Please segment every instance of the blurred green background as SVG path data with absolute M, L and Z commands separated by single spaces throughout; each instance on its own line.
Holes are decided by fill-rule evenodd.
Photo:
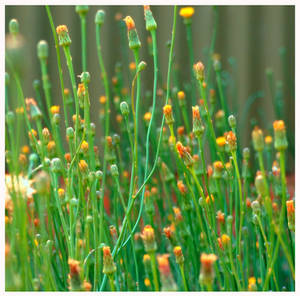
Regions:
M 273 120 L 276 119 L 273 110 L 270 90 L 266 76 L 266 68 L 271 68 L 274 73 L 274 84 L 282 82 L 284 103 L 284 118 L 292 136 L 293 142 L 295 117 L 294 83 L 295 65 L 295 6 L 218 6 L 219 16 L 215 52 L 221 55 L 221 59 L 223 70 L 223 82 L 228 84 L 226 93 L 228 101 L 237 116 L 237 123 L 244 126 L 240 134 L 243 145 L 250 145 L 249 141 L 251 136 L 251 120 L 256 119 L 257 123 L 265 130 L 271 130 Z M 91 74 L 90 92 L 92 108 L 91 120 L 99 126 L 99 96 L 104 94 L 103 83 L 99 80 L 100 72 L 97 59 L 95 36 L 94 16 L 98 9 L 104 9 L 106 13 L 106 19 L 102 29 L 102 46 L 105 64 L 110 78 L 114 75 L 115 64 L 122 60 L 122 51 L 120 29 L 120 23 L 115 20 L 116 13 L 121 13 L 124 18 L 127 14 L 133 17 L 142 43 L 141 58 L 147 62 L 148 66 L 142 75 L 142 112 L 146 112 L 150 106 L 151 100 L 145 97 L 146 91 L 152 89 L 153 74 L 152 59 L 148 52 L 147 45 L 147 38 L 150 34 L 145 29 L 143 10 L 143 6 L 91 6 L 87 16 L 87 30 L 88 70 Z M 55 104 L 62 104 L 54 43 L 47 15 L 44 6 L 6 6 L 6 34 L 8 30 L 7 24 L 11 18 L 17 18 L 20 24 L 20 31 L 24 38 L 24 49 L 21 60 L 22 64 L 20 68 L 24 93 L 25 97 L 35 97 L 32 81 L 41 78 L 40 67 L 36 54 L 36 46 L 39 40 L 43 39 L 48 41 L 50 49 L 49 64 L 49 73 L 52 85 L 52 92 Z M 212 7 L 204 6 L 195 6 L 195 13 L 192 20 L 192 26 L 195 61 L 206 60 L 208 49 L 210 45 L 214 20 Z M 68 27 L 72 41 L 71 50 L 76 75 L 81 74 L 81 51 L 80 20 L 73 6 L 51 6 L 55 26 L 65 23 Z M 160 69 L 164 84 L 167 74 L 168 52 L 167 42 L 171 37 L 173 7 L 167 6 L 151 6 L 153 14 L 158 24 L 157 34 Z M 189 60 L 185 29 L 182 19 L 178 17 L 175 42 L 175 63 L 180 68 L 179 77 L 182 84 L 190 81 Z M 65 86 L 71 89 L 64 57 L 62 53 L 62 60 L 65 79 Z M 258 96 L 247 113 L 242 113 L 250 96 Z M 126 50 L 130 61 L 133 61 L 133 53 L 128 50 L 126 41 Z M 293 164 L 293 149 L 291 149 L 290 160 Z M 99 136 L 102 129 L 97 127 L 97 132 Z

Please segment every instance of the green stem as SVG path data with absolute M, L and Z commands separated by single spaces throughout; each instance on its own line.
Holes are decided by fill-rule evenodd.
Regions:
M 151 260 L 151 267 L 153 276 L 155 291 L 159 291 L 159 286 L 157 270 L 156 265 L 155 252 L 149 252 L 149 253 Z

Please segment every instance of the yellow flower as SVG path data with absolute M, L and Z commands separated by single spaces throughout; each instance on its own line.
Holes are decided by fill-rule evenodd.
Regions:
M 184 19 L 191 18 L 193 16 L 194 12 L 194 8 L 192 7 L 183 7 L 185 8 L 181 8 L 179 13 L 181 17 L 186 18 Z

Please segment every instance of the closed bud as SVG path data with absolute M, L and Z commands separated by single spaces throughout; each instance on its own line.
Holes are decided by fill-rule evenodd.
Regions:
M 111 173 L 113 177 L 118 177 L 119 175 L 118 166 L 116 164 L 112 164 L 111 167 Z
M 193 68 L 195 76 L 197 77 L 195 78 L 201 82 L 205 81 L 204 80 L 204 70 L 205 68 L 202 62 L 197 62 L 199 63 L 194 64 Z
M 98 10 L 95 16 L 95 24 L 97 24 L 101 26 L 104 22 L 105 18 L 105 11 L 101 10 Z
M 257 152 L 259 152 L 263 151 L 264 147 L 264 139 L 262 130 L 257 127 L 256 126 L 252 132 L 252 140 L 254 148 Z
M 288 146 L 288 144 L 286 134 L 286 130 L 285 125 L 283 120 L 276 120 L 278 121 L 274 121 L 273 125 L 274 133 L 274 146 L 276 150 L 280 151 L 284 151 Z
M 137 71 L 138 72 L 139 72 L 143 71 L 146 67 L 147 66 L 146 62 L 142 61 L 138 64 Z
M 247 160 L 250 158 L 250 149 L 247 147 L 246 146 L 243 150 L 243 157 L 246 161 Z
M 129 46 L 130 49 L 135 50 L 141 47 L 141 43 L 138 36 L 135 26 L 135 24 L 133 20 L 130 16 L 126 16 L 124 19 L 128 32 L 128 36 Z
M 53 158 L 51 161 L 51 168 L 54 173 L 59 173 L 62 169 L 62 163 L 60 159 L 58 158 Z
M 193 121 L 193 132 L 197 138 L 203 135 L 204 131 L 204 124 L 203 126 L 202 121 L 200 115 L 199 106 L 194 106 L 192 107 Z
M 73 139 L 74 137 L 74 129 L 72 127 L 68 127 L 66 130 L 66 134 L 68 139 Z
M 265 184 L 263 176 L 260 174 L 258 174 L 255 179 L 255 186 L 258 193 L 259 194 L 264 197 L 267 195 L 267 187 L 266 189 Z
M 107 275 L 112 275 L 116 270 L 116 265 L 113 260 L 113 258 L 111 254 L 111 251 L 109 246 L 104 246 L 103 249 L 103 273 Z
M 236 119 L 234 115 L 230 115 L 228 118 L 228 122 L 230 127 L 233 129 L 236 127 Z
M 76 13 L 77 13 L 81 16 L 85 16 L 87 13 L 89 9 L 89 6 L 85 5 L 77 5 L 75 8 Z
M 129 107 L 127 103 L 127 102 L 124 101 L 120 103 L 120 108 L 121 112 L 124 117 L 127 117 L 129 113 Z
M 155 20 L 150 9 L 150 6 L 148 5 L 144 5 L 144 13 L 146 25 L 146 30 L 150 31 L 155 30 L 157 29 L 157 25 Z
M 103 177 L 103 172 L 99 170 L 97 171 L 96 171 L 95 175 L 98 180 L 101 181 Z
M 86 83 L 86 84 L 90 83 L 90 76 L 89 72 L 81 72 L 83 73 L 79 76 L 80 78 L 82 83 Z
M 48 128 L 43 128 L 42 133 L 43 139 L 46 144 L 49 142 L 50 138 L 50 133 Z
M 17 20 L 18 19 L 11 19 L 9 23 L 9 30 L 10 34 L 11 34 L 15 35 L 19 33 L 19 24 Z
M 251 203 L 251 207 L 253 211 L 254 214 L 259 215 L 261 212 L 261 208 L 260 203 L 256 200 Z
M 49 48 L 48 43 L 44 40 L 42 40 L 38 42 L 37 47 L 37 55 L 40 60 L 47 59 L 49 55 Z
M 143 241 L 146 252 L 152 252 L 156 251 L 157 247 L 157 245 L 155 239 L 154 229 L 150 225 L 146 225 L 143 230 L 141 237 Z

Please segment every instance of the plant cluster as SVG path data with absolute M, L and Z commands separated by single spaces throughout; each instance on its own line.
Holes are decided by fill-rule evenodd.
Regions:
M 6 122 L 6 139 L 5 252 L 6 290 L 65 291 L 126 291 L 130 290 L 157 291 L 272 291 L 294 290 L 295 270 L 294 256 L 295 226 L 295 213 L 294 202 L 287 189 L 285 156 L 288 145 L 285 123 L 280 117 L 273 124 L 273 134 L 265 134 L 257 125 L 252 132 L 253 149 L 241 147 L 236 117 L 230 113 L 221 77 L 222 68 L 219 56 L 214 53 L 216 33 L 214 29 L 207 62 L 194 62 L 192 31 L 193 7 L 174 8 L 172 31 L 169 49 L 168 71 L 165 86 L 161 83 L 156 36 L 157 24 L 149 6 L 144 6 L 145 26 L 148 33 L 149 59 L 153 59 L 153 83 L 151 107 L 145 114 L 141 114 L 142 92 L 141 88 L 143 72 L 148 66 L 140 57 L 141 42 L 133 18 L 117 16 L 122 35 L 127 29 L 128 41 L 122 47 L 128 46 L 135 60 L 129 66 L 130 87 L 126 87 L 120 65 L 116 69 L 116 75 L 110 80 L 107 74 L 101 48 L 101 29 L 105 21 L 105 11 L 98 10 L 95 17 L 97 56 L 102 77 L 94 77 L 87 69 L 86 23 L 89 6 L 75 6 L 81 23 L 82 59 L 78 61 L 72 59 L 72 40 L 66 25 L 54 25 L 50 7 L 45 6 L 55 42 L 61 93 L 61 105 L 53 105 L 52 87 L 48 73 L 49 44 L 43 40 L 37 44 L 37 55 L 41 68 L 41 81 L 34 81 L 35 98 L 24 97 L 21 80 L 14 60 L 16 56 L 12 50 L 6 52 L 7 72 L 5 76 Z M 174 59 L 174 44 L 178 14 L 183 19 L 186 29 L 191 75 L 190 84 L 183 90 L 177 80 L 172 78 Z M 90 79 L 98 79 L 104 85 L 105 93 L 99 97 L 100 109 L 98 124 L 90 121 L 90 102 L 94 99 L 89 88 Z M 9 22 L 9 35 L 16 48 L 20 37 L 18 21 L 14 19 Z M 14 111 L 10 104 L 10 87 L 16 87 L 18 106 Z M 29 145 L 20 145 L 20 135 L 24 123 Z M 82 63 L 82 74 L 74 73 L 74 63 Z M 68 73 L 62 73 L 62 61 L 67 63 Z M 96 137 L 96 129 L 100 129 L 103 135 L 101 139 Z M 70 81 L 72 89 L 65 88 L 65 81 Z M 256 158 L 250 159 L 251 149 Z M 163 105 L 156 100 L 162 96 Z M 115 131 L 112 127 L 113 121 L 117 123 Z M 219 12 L 214 8 L 216 18 Z

